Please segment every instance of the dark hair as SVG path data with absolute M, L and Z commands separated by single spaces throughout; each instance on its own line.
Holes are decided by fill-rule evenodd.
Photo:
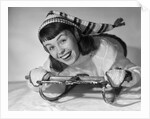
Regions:
M 75 30 L 74 32 L 75 28 L 74 26 L 73 26 L 61 23 L 53 23 L 46 25 L 39 33 L 39 38 L 41 43 L 43 44 L 44 41 L 49 40 L 50 40 L 56 36 L 61 32 L 64 30 L 69 30 L 75 37 Z M 80 30 L 78 28 L 77 30 L 79 34 L 80 40 L 76 43 L 78 43 L 79 50 L 82 55 L 85 55 L 90 53 L 90 52 L 95 50 L 96 48 L 95 44 L 94 46 L 94 41 L 92 37 L 90 36 L 83 36 Z M 50 57 L 49 57 L 51 61 L 51 68 L 52 68 L 56 71 L 60 72 L 64 70 L 67 66 L 67 65 L 61 62 L 60 62 L 55 59 L 50 55 Z M 48 53 L 48 51 L 44 46 L 44 48 Z

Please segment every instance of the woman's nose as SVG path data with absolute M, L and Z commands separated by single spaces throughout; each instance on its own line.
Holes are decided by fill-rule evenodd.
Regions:
M 65 49 L 64 49 L 60 47 L 58 47 L 58 54 L 61 55 L 65 52 Z

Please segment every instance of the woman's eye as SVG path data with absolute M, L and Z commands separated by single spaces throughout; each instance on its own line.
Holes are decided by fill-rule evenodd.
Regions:
M 52 50 L 54 50 L 54 46 L 53 46 L 49 47 L 50 52 Z
M 60 44 L 62 44 L 66 42 L 66 39 L 64 39 L 60 41 Z

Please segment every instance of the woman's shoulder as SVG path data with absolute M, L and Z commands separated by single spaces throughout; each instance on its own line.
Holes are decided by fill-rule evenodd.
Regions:
M 97 49 L 100 49 L 100 47 L 109 47 L 113 49 L 114 50 L 118 50 L 120 52 L 124 53 L 125 57 L 127 54 L 127 47 L 125 42 L 120 38 L 114 35 L 110 34 L 103 34 L 99 35 L 93 36 L 94 41 L 96 45 Z
M 107 46 L 110 42 L 109 39 L 111 39 L 105 36 L 97 35 L 98 36 L 93 36 L 94 41 L 95 45 L 97 48 L 97 49 L 100 48 L 101 45 Z
M 97 36 L 95 36 L 93 37 L 96 48 L 97 49 L 92 52 L 92 56 L 95 56 L 93 57 L 98 56 L 99 58 L 103 58 L 104 57 L 106 52 L 107 52 L 108 44 L 108 43 L 105 37 L 104 38 Z
M 99 36 L 95 36 L 93 37 L 96 48 L 97 49 L 96 52 L 100 51 L 104 51 L 104 49 L 106 49 L 110 44 L 109 39 L 106 37 Z

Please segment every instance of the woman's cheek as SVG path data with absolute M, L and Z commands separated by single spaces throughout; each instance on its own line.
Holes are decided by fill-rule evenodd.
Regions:
M 71 49 L 71 44 L 68 42 L 67 42 L 62 46 L 66 49 Z
M 58 56 L 56 52 L 52 52 L 50 53 L 53 58 L 58 59 Z

